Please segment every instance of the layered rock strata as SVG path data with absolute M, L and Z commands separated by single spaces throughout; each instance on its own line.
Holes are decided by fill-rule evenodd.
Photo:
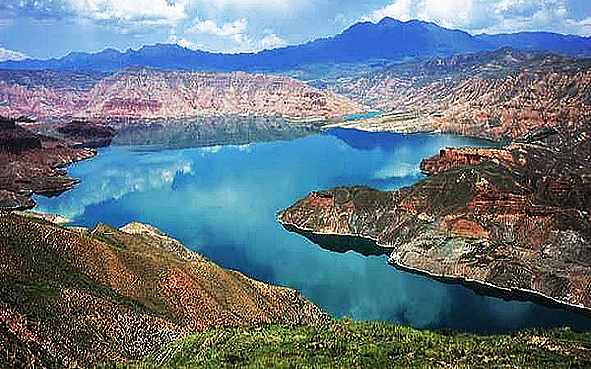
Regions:
M 39 72 L 28 79 L 18 78 L 7 78 L 0 72 L 0 114 L 11 116 L 27 115 L 43 119 L 64 119 L 151 118 L 176 118 L 217 115 L 247 115 L 264 116 L 277 115 L 313 119 L 322 119 L 361 112 L 365 109 L 361 104 L 341 95 L 320 90 L 304 83 L 287 77 L 237 72 L 233 73 L 216 73 L 173 71 L 137 68 L 129 68 L 105 77 L 80 75 L 84 83 L 77 84 L 80 88 L 63 88 L 57 81 L 61 74 L 53 75 L 49 83 L 38 85 L 24 82 L 36 76 L 43 79 L 43 73 Z M 64 72 L 64 78 L 72 78 L 71 73 Z
M 563 126 L 575 129 L 578 122 L 589 118 L 591 109 L 591 63 L 589 59 L 568 58 L 553 54 L 530 51 L 504 49 L 499 51 L 455 56 L 389 66 L 380 71 L 369 72 L 357 77 L 335 82 L 329 85 L 329 90 L 345 95 L 384 112 L 383 116 L 352 122 L 344 122 L 342 126 L 371 131 L 422 132 L 444 132 L 478 137 L 496 141 L 518 139 L 539 128 Z

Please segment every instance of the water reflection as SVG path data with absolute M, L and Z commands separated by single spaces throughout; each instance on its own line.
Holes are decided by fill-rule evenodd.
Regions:
M 353 148 L 366 151 L 368 150 L 381 149 L 387 152 L 398 153 L 402 153 L 416 157 L 414 150 L 420 147 L 429 147 L 428 154 L 434 154 L 429 150 L 434 146 L 442 147 L 449 146 L 472 146 L 476 144 L 481 147 L 491 147 L 499 145 L 491 141 L 475 140 L 449 135 L 429 134 L 408 134 L 404 135 L 387 132 L 369 132 L 352 129 L 344 129 L 336 128 L 326 132 L 327 135 L 331 135 L 338 138 Z M 396 138 L 393 139 L 394 134 Z
M 319 132 L 319 125 L 313 122 L 304 122 L 296 123 L 280 116 L 263 117 L 259 116 L 236 116 L 216 116 L 170 119 L 163 119 L 159 118 L 121 124 L 113 141 L 113 145 L 139 145 L 144 146 L 148 145 L 162 149 L 174 149 L 233 144 L 241 144 L 253 142 L 291 139 L 301 137 Z
M 301 235 L 326 250 L 341 253 L 352 251 L 367 256 L 377 256 L 388 255 L 389 253 L 388 249 L 380 247 L 374 242 L 365 238 L 355 236 L 331 234 L 321 234 L 299 229 L 289 224 L 282 224 L 287 231 L 293 232 Z
M 108 147 L 93 160 L 76 164 L 67 171 L 83 181 L 77 188 L 53 199 L 37 198 L 40 211 L 63 214 L 80 225 L 91 226 L 99 221 L 119 226 L 131 221 L 150 223 L 177 238 L 186 245 L 225 267 L 239 270 L 254 278 L 295 288 L 333 315 L 365 319 L 389 320 L 418 327 L 447 328 L 481 332 L 495 332 L 530 326 L 569 325 L 584 328 L 591 327 L 590 319 L 580 314 L 518 301 L 505 302 L 501 299 L 481 296 L 460 285 L 449 285 L 421 276 L 400 271 L 386 264 L 385 256 L 364 256 L 355 252 L 337 253 L 322 249 L 303 237 L 286 231 L 275 220 L 276 211 L 286 207 L 309 192 L 341 185 L 366 184 L 383 190 L 413 184 L 421 175 L 418 170 L 419 159 L 437 152 L 440 147 L 466 145 L 474 141 L 450 136 L 379 134 L 372 145 L 367 133 L 353 131 L 333 130 L 323 134 L 290 141 L 251 144 L 247 146 L 219 146 L 178 150 L 143 151 L 133 147 Z

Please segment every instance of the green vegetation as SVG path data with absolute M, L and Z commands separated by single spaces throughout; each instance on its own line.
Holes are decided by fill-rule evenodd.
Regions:
M 238 273 L 224 269 L 185 249 L 183 245 L 151 227 L 135 223 L 129 226 L 137 233 L 130 233 L 101 224 L 90 230 L 74 230 L 36 219 L 0 211 L 0 368 L 41 367 L 85 367 L 100 363 L 117 363 L 132 359 L 140 359 L 189 332 L 225 326 L 258 326 L 271 323 L 282 324 L 314 324 L 327 319 L 326 315 L 295 291 L 253 281 Z
M 140 368 L 163 367 L 208 367 L 212 368 L 225 367 L 284 367 L 361 367 L 365 368 L 398 367 L 543 367 L 551 368 L 564 367 L 589 367 L 591 363 L 591 334 L 574 333 L 568 329 L 558 329 L 547 331 L 534 330 L 508 335 L 485 336 L 425 331 L 384 323 L 337 320 L 322 325 L 306 327 L 269 326 L 262 328 L 226 328 L 188 336 L 162 347 L 144 360 L 128 363 L 125 367 Z

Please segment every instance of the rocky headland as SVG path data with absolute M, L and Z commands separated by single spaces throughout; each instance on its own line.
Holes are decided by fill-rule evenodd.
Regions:
M 30 197 L 33 193 L 51 196 L 56 195 L 73 187 L 78 181 L 67 176 L 64 166 L 79 161 L 91 158 L 96 154 L 96 150 L 85 148 L 74 148 L 65 141 L 50 137 L 33 133 L 22 127 L 15 119 L 0 118 L 0 209 L 10 210 L 32 208 L 35 204 Z
M 133 222 L 119 229 L 100 224 L 91 229 L 62 227 L 41 218 L 0 211 L 0 344 L 0 367 L 89 367 L 98 363 L 118 363 L 143 357 L 162 345 L 187 334 L 213 328 L 259 326 L 270 324 L 297 325 L 314 325 L 328 319 L 324 313 L 294 290 L 273 286 L 250 279 L 240 273 L 222 268 L 185 248 L 182 244 L 151 226 Z
M 591 309 L 591 220 L 589 212 L 591 205 L 591 144 L 589 139 L 591 131 L 587 125 L 585 129 L 563 133 L 555 131 L 531 136 L 529 141 L 515 142 L 501 149 L 443 149 L 437 156 L 421 162 L 421 169 L 430 175 L 413 186 L 390 192 L 381 191 L 362 186 L 314 192 L 278 214 L 276 219 L 288 229 L 295 231 L 330 249 L 339 251 L 356 250 L 365 254 L 389 254 L 389 264 L 433 276 L 472 282 L 511 292 L 523 292 L 537 294 L 564 304 Z M 353 237 L 364 242 L 352 242 Z

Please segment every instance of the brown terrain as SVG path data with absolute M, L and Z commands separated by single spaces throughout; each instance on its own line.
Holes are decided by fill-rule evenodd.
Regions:
M 151 69 L 129 68 L 108 76 L 67 73 L 63 78 L 72 78 L 73 87 L 67 88 L 59 72 L 22 72 L 0 73 L 0 115 L 15 117 L 23 115 L 44 119 L 64 119 L 151 118 L 175 118 L 218 115 L 251 115 L 268 116 L 277 115 L 315 119 L 332 117 L 361 112 L 364 106 L 345 97 L 311 87 L 304 83 L 287 77 L 237 72 L 233 73 L 217 73 L 170 71 Z
M 78 181 L 68 177 L 63 167 L 72 163 L 90 158 L 96 155 L 96 151 L 86 148 L 73 148 L 65 141 L 46 136 L 35 134 L 24 128 L 14 120 L 10 119 L 0 118 L 0 209 L 20 209 L 31 208 L 36 204 L 29 197 L 34 193 L 50 196 L 58 194 L 73 187 Z
M 69 146 L 75 148 L 97 148 L 109 146 L 116 135 L 117 135 L 119 126 L 109 122 L 104 123 L 94 122 L 87 120 L 75 120 L 67 122 L 51 122 L 49 123 L 32 121 L 22 126 L 32 132 L 39 134 L 43 136 L 47 136 L 58 139 Z
M 417 132 L 421 131 L 455 133 L 498 141 L 519 138 L 540 127 L 551 127 L 559 125 L 574 125 L 579 121 L 587 119 L 591 111 L 591 59 L 573 59 L 551 54 L 504 49 L 497 52 L 455 56 L 392 66 L 343 81 L 334 82 L 329 89 L 384 112 L 382 117 L 344 124 L 344 126 L 373 131 Z
M 56 132 L 52 135 L 69 141 L 71 146 L 76 147 L 96 148 L 109 146 L 117 131 L 112 127 L 108 125 L 102 125 L 94 124 L 90 122 L 81 120 L 75 120 L 65 124 L 53 125 Z
M 73 187 L 77 180 L 68 178 L 63 166 L 95 156 L 96 151 L 81 147 L 109 145 L 115 132 L 109 125 L 121 123 L 122 143 L 157 143 L 187 141 L 205 145 L 243 141 L 244 134 L 264 138 L 306 134 L 318 128 L 313 124 L 285 134 L 291 121 L 316 121 L 364 111 L 366 106 L 386 111 L 381 117 L 343 124 L 357 129 L 449 132 L 513 142 L 501 149 L 446 149 L 421 163 L 421 169 L 430 176 L 413 186 L 388 193 L 360 186 L 315 192 L 276 215 L 280 223 L 335 251 L 353 249 L 366 254 L 385 253 L 393 265 L 437 276 L 475 282 L 503 290 L 530 292 L 569 305 L 591 309 L 591 180 L 590 61 L 545 54 L 504 50 L 497 52 L 397 65 L 368 75 L 335 81 L 327 92 L 286 77 L 231 73 L 202 73 L 129 68 L 114 74 L 0 71 L 0 115 L 33 117 L 50 122 L 47 126 L 11 119 L 0 120 L 0 210 L 32 208 L 32 193 L 54 195 Z M 152 227 L 136 223 L 117 229 L 98 224 L 93 230 L 61 227 L 43 217 L 0 212 L 0 366 L 86 366 L 99 362 L 120 362 L 145 356 L 159 346 L 185 334 L 216 327 L 270 324 L 314 324 L 325 319 L 324 313 L 293 290 L 270 286 L 216 266 Z M 197 124 L 187 121 L 176 130 L 160 130 L 158 119 L 206 117 Z M 226 116 L 265 117 L 264 123 L 243 123 L 226 122 Z M 150 118 L 149 126 L 128 123 Z
M 339 188 L 313 193 L 277 214 L 278 220 L 288 229 L 301 233 L 327 248 L 342 251 L 353 249 L 363 253 L 388 253 L 390 264 L 438 277 L 458 279 L 513 292 L 518 291 L 537 294 L 564 304 L 591 309 L 591 176 L 591 129 L 588 124 L 585 129 L 565 133 L 553 132 L 531 136 L 529 142 L 515 142 L 502 149 L 443 149 L 437 156 L 421 162 L 421 169 L 431 175 L 410 187 L 391 192 L 385 192 L 365 187 Z M 365 242 L 351 242 L 351 237 Z M 367 241 L 375 244 L 368 249 Z
M 86 367 L 102 362 L 116 363 L 143 357 L 162 345 L 189 333 L 217 327 L 242 326 L 259 326 L 268 324 L 307 325 L 323 322 L 327 316 L 295 291 L 252 280 L 237 272 L 223 269 L 200 256 L 184 248 L 182 244 L 150 226 L 133 223 L 119 229 L 100 224 L 91 229 L 65 228 L 36 217 L 32 218 L 0 211 L 0 367 Z

